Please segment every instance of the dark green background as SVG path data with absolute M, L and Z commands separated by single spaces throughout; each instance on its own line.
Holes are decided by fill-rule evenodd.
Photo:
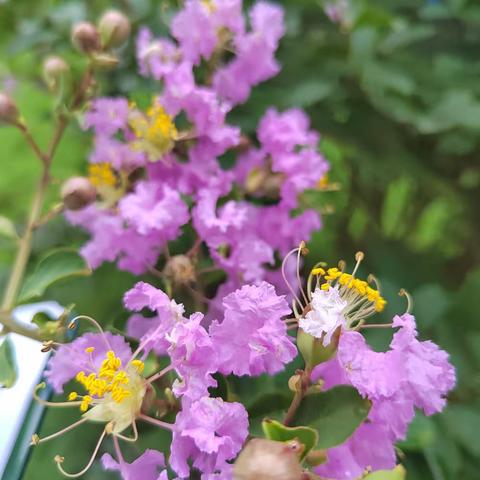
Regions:
M 290 0 L 284 2 L 288 30 L 278 54 L 284 70 L 277 78 L 255 89 L 249 103 L 233 112 L 231 120 L 251 132 L 267 106 L 306 108 L 322 137 L 321 147 L 332 166 L 330 180 L 341 184 L 339 192 L 305 194 L 304 202 L 334 213 L 324 216 L 324 229 L 310 242 L 311 260 L 324 259 L 334 264 L 340 257 L 352 261 L 355 250 L 363 250 L 368 255 L 363 273 L 374 272 L 382 283 L 389 304 L 383 320 L 406 307 L 396 294 L 402 286 L 412 293 L 421 337 L 433 339 L 449 352 L 458 372 L 458 385 L 444 414 L 429 418 L 418 415 L 404 444 L 400 445 L 399 456 L 408 469 L 408 480 L 479 479 L 480 433 L 480 323 L 477 312 L 480 306 L 479 232 L 480 34 L 480 5 L 475 0 L 423 1 L 353 1 L 349 19 L 342 25 L 331 24 L 323 12 L 321 1 Z M 68 41 L 71 23 L 83 19 L 95 20 L 105 8 L 116 7 L 128 12 L 135 25 L 148 24 L 161 35 L 176 3 L 150 0 L 100 1 L 4 0 L 0 5 L 0 84 L 16 82 L 13 94 L 36 137 L 45 145 L 51 130 L 50 118 L 53 101 L 41 82 L 40 58 L 58 52 L 75 65 L 80 64 Z M 133 278 L 106 265 L 92 276 L 50 289 L 47 296 L 66 304 L 75 302 L 80 313 L 93 315 L 105 324 L 120 327 L 126 318 L 120 307 L 121 294 L 133 284 Z M 12 218 L 21 229 L 39 166 L 15 130 L 0 127 L 0 214 Z M 65 468 L 81 468 L 95 443 L 96 427 L 86 427 L 57 441 L 36 448 L 25 477 L 29 480 L 58 479 L 52 459 L 57 452 L 66 456 Z M 54 161 L 55 182 L 49 195 L 52 203 L 58 196 L 58 185 L 71 174 L 85 174 L 90 136 L 71 126 Z M 142 101 L 155 91 L 155 84 L 136 75 L 132 41 L 123 52 L 120 68 L 102 78 L 101 91 L 105 95 L 126 94 Z M 41 252 L 56 246 L 81 244 L 84 238 L 59 219 L 36 234 L 32 267 Z M 0 239 L 0 283 L 4 282 L 14 250 L 8 240 Z M 45 433 L 65 426 L 73 412 L 49 413 L 44 421 Z M 141 444 L 160 449 L 169 442 L 154 430 L 146 429 Z M 88 479 L 107 478 L 98 465 L 84 477 Z M 388 340 L 377 334 L 370 339 L 379 348 Z M 139 452 L 125 450 L 127 458 Z

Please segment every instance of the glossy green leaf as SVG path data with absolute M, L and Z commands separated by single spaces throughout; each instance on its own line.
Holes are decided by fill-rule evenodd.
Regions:
M 42 296 L 47 288 L 53 284 L 62 280 L 77 276 L 87 276 L 92 273 L 85 261 L 78 253 L 73 250 L 67 249 L 60 249 L 52 252 L 42 259 L 33 273 L 27 278 L 19 296 L 19 303 L 23 303 Z
M 14 356 L 14 351 L 13 346 L 10 339 L 7 336 L 0 346 L 0 387 L 9 388 L 13 386 L 16 380 L 17 375 Z
M 292 423 L 295 425 L 307 425 L 317 430 L 319 435 L 318 448 L 324 449 L 333 447 L 342 443 L 350 436 L 367 417 L 371 407 L 371 402 L 361 397 L 357 390 L 349 386 L 337 386 L 325 392 L 311 394 L 305 397 L 299 407 Z
M 380 470 L 371 473 L 365 476 L 363 480 L 404 480 L 406 476 L 406 472 L 403 466 L 398 465 L 392 470 Z
M 277 441 L 283 442 L 287 442 L 291 440 L 297 440 L 304 445 L 305 448 L 301 456 L 301 460 L 318 444 L 318 435 L 317 431 L 309 427 L 302 426 L 294 427 L 289 427 L 284 425 L 278 421 L 271 419 L 265 419 L 262 423 L 262 428 L 266 438 Z

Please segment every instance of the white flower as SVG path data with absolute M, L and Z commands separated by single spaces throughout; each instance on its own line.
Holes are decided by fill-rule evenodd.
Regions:
M 343 314 L 343 309 L 347 306 L 347 302 L 340 297 L 338 287 L 333 287 L 326 290 L 318 288 L 313 292 L 311 305 L 312 309 L 303 317 L 299 321 L 299 326 L 307 333 L 315 337 L 323 340 L 323 345 L 326 346 L 331 342 L 331 338 L 336 329 L 340 326 L 345 325 L 345 318 Z

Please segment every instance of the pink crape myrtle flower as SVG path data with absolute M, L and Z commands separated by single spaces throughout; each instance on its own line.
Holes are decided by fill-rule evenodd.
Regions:
M 135 480 L 139 478 L 143 480 L 168 480 L 168 475 L 165 469 L 165 459 L 162 453 L 148 448 L 146 451 L 131 463 L 126 462 L 121 456 L 117 461 L 109 454 L 104 454 L 101 459 L 103 467 L 107 470 L 119 472 L 123 480 Z M 159 469 L 163 470 L 159 474 Z
M 225 297 L 223 301 L 225 312 L 222 322 L 214 321 L 210 327 L 210 332 L 220 360 L 219 365 L 219 371 L 225 374 L 232 373 L 236 375 L 259 375 L 263 373 L 273 374 L 282 370 L 285 364 L 291 361 L 297 355 L 297 350 L 288 334 L 286 325 L 282 318 L 291 312 L 284 297 L 276 295 L 274 287 L 266 282 L 262 282 L 257 285 L 246 285 Z
M 188 460 L 192 461 L 193 466 L 205 474 L 213 474 L 226 468 L 226 462 L 236 457 L 248 435 L 248 420 L 247 413 L 242 404 L 225 402 L 219 398 L 204 397 L 196 401 L 187 404 L 177 416 L 172 440 L 170 464 L 180 478 L 188 478 L 190 471 Z

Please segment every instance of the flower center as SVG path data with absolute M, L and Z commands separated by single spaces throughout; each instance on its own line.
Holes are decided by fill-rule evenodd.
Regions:
M 81 396 L 76 392 L 71 392 L 68 397 L 69 402 L 81 398 L 80 410 L 92 421 L 113 422 L 115 430 L 121 431 L 133 421 L 139 413 L 146 388 L 146 381 L 141 375 L 145 365 L 141 360 L 135 359 L 131 361 L 123 368 L 121 360 L 110 349 L 97 372 L 93 371 L 88 374 L 82 370 L 76 376 L 76 380 L 83 386 L 88 394 Z M 85 351 L 91 355 L 94 347 L 88 347 Z M 92 370 L 95 370 L 92 359 Z M 88 412 L 89 407 L 93 407 Z
M 171 116 L 167 114 L 162 106 L 154 101 L 145 114 L 136 109 L 134 104 L 131 105 L 131 112 L 129 120 L 129 124 L 136 138 L 132 143 L 132 148 L 136 150 L 145 152 L 151 161 L 157 160 L 164 154 L 169 152 L 174 147 L 174 142 L 178 136 L 177 130 Z
M 376 313 L 382 311 L 387 303 L 378 290 L 371 287 L 367 281 L 355 278 L 354 273 L 350 274 L 343 271 L 335 267 L 326 269 L 319 267 L 312 270 L 312 275 L 317 276 L 317 283 L 320 289 L 327 292 L 333 287 L 337 288 L 339 298 L 347 304 L 342 312 L 349 326 Z M 324 277 L 325 282 L 320 284 L 320 278 Z

